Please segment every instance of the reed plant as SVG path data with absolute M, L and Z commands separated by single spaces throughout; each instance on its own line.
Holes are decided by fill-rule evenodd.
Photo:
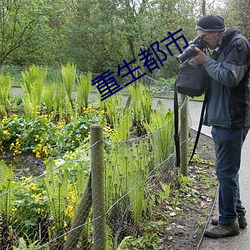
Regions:
M 48 202 L 52 217 L 55 223 L 56 223 L 57 229 L 61 230 L 65 227 L 65 223 L 70 224 L 75 212 L 83 191 L 87 184 L 89 175 L 89 161 L 87 156 L 83 157 L 84 153 L 80 150 L 76 150 L 73 157 L 80 157 L 81 161 L 72 163 L 70 159 L 66 160 L 70 156 L 65 156 L 65 159 L 58 162 L 50 158 L 46 164 L 46 174 L 43 179 L 44 184 L 46 188 L 46 192 L 48 197 Z
M 145 126 L 148 133 L 150 133 L 150 137 L 152 141 L 153 148 L 155 159 L 156 162 L 160 163 L 167 159 L 173 151 L 174 143 L 173 139 L 174 121 L 173 116 L 173 112 L 169 110 L 167 111 L 161 101 L 159 101 L 157 105 L 155 111 L 154 109 L 151 115 L 151 120 L 150 124 L 145 122 Z
M 141 99 L 141 106 L 143 114 L 143 121 L 147 123 L 150 123 L 152 108 L 152 103 L 153 99 L 152 94 L 150 91 L 151 90 L 146 89 L 142 92 Z
M 112 128 L 116 128 L 121 124 L 120 121 L 121 117 L 123 116 L 123 112 L 124 108 L 122 106 L 122 97 L 119 95 L 112 95 L 112 96 L 102 102 L 102 107 L 106 112 L 107 118 L 107 122 L 110 126 Z
M 24 92 L 23 103 L 24 101 L 24 110 L 27 116 L 32 117 L 32 118 L 36 116 L 36 114 L 40 112 L 41 102 L 42 104 L 43 92 L 46 81 L 47 72 L 47 68 L 43 68 L 33 65 L 29 68 L 29 69 L 22 72 L 23 79 L 23 83 L 21 83 L 21 86 Z
M 106 154 L 106 175 L 105 173 L 106 180 L 106 202 L 108 208 L 112 206 L 116 201 L 125 196 L 127 198 L 123 198 L 123 202 L 126 208 L 122 208 L 131 212 L 134 221 L 136 225 L 140 222 L 142 218 L 142 214 L 145 208 L 144 203 L 144 191 L 148 170 L 149 162 L 151 161 L 151 157 L 150 148 L 146 139 L 142 139 L 140 140 L 125 141 L 117 143 L 114 142 L 110 144 L 112 154 Z M 122 213 L 122 211 L 117 211 L 115 212 Z
M 55 88 L 53 100 L 53 115 L 55 120 L 58 121 L 66 120 L 68 122 L 72 120 L 74 115 L 74 113 L 72 103 L 70 100 L 70 98 L 66 93 L 64 87 L 59 83 L 55 83 Z
M 66 66 L 61 66 L 61 75 L 62 85 L 66 92 L 66 93 L 68 97 L 72 104 L 73 103 L 72 98 L 72 93 L 74 89 L 76 80 L 76 65 L 75 65 L 71 63 L 67 63 Z
M 7 166 L 4 162 L 3 160 L 1 161 L 0 162 L 0 214 L 5 216 L 5 222 L 9 223 L 12 214 L 13 200 L 13 194 L 9 191 L 13 188 L 14 184 L 13 170 L 11 165 Z
M 128 186 L 128 192 L 130 204 L 131 213 L 132 213 L 135 225 L 139 225 L 143 218 L 143 211 L 146 211 L 144 196 L 145 196 L 145 189 L 147 176 L 149 171 L 150 153 L 148 150 L 148 143 L 145 139 L 141 139 L 140 143 L 132 144 L 132 151 L 133 153 L 130 165 L 130 169 L 127 176 Z
M 44 88 L 44 93 L 43 100 L 45 107 L 46 111 L 45 109 L 46 114 L 51 114 L 53 110 L 53 108 L 54 98 L 56 85 L 54 84 L 46 86 L 45 90 Z
M 141 123 L 143 119 L 143 115 L 141 103 L 141 95 L 142 97 L 141 85 L 137 84 L 134 84 L 129 86 L 129 94 L 131 97 L 131 106 L 133 114 L 133 123 L 136 125 Z
M 65 173 L 64 173 L 59 169 L 56 170 L 56 166 L 53 160 L 49 159 L 46 165 L 46 175 L 44 179 L 43 179 L 45 187 L 47 192 L 48 198 L 48 203 L 52 218 L 55 227 L 55 231 L 54 233 L 59 236 L 60 235 L 64 233 L 65 213 L 67 209 L 67 204 L 68 182 L 68 177 L 65 171 Z
M 133 117 L 133 123 L 137 128 L 138 134 L 139 136 L 145 134 L 143 123 L 150 123 L 152 108 L 152 101 L 153 99 L 151 94 L 149 90 L 144 88 L 143 86 L 139 84 L 134 84 L 136 85 L 131 85 L 129 89 L 131 98 L 131 106 Z
M 116 115 L 120 114 L 119 115 L 119 125 L 116 127 L 117 139 L 118 137 L 120 141 L 130 140 L 129 139 L 131 135 L 132 120 L 131 116 L 130 111 L 126 109 L 123 114 L 121 112 Z M 115 133 L 115 132 L 111 135 L 113 136 Z M 117 141 L 119 140 L 115 140 L 113 141 Z
M 8 73 L 5 75 L 0 75 L 0 116 L 7 116 L 9 109 L 9 98 L 11 91 L 12 84 L 12 80 L 10 74 Z
M 79 111 L 80 111 L 84 108 L 88 108 L 89 98 L 91 87 L 92 73 L 90 72 L 88 72 L 87 75 L 85 75 L 81 74 L 78 79 L 78 83 L 76 100 L 77 106 Z

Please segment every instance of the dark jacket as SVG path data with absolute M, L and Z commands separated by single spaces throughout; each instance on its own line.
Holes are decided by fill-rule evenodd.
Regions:
M 207 57 L 203 64 L 205 69 L 211 78 L 208 95 L 208 100 L 205 117 L 204 118 L 204 125 L 213 126 L 217 126 L 225 128 L 236 128 L 250 126 L 250 74 L 249 76 L 250 68 L 250 47 L 248 41 L 240 34 L 240 30 L 236 27 L 233 27 L 225 32 L 218 50 L 214 50 L 212 57 Z

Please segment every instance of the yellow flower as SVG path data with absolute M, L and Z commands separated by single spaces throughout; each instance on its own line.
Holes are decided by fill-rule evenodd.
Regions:
M 29 191 L 33 191 L 37 190 L 37 185 L 33 183 L 30 183 L 30 184 L 26 186 L 26 189 Z
M 71 198 L 72 203 L 76 203 L 76 196 L 74 194 Z
M 9 135 L 10 134 L 8 130 L 4 130 L 3 133 L 5 135 Z
M 16 155 L 21 154 L 23 152 L 21 151 L 20 151 L 16 149 L 16 151 L 15 149 L 13 154 Z
M 16 212 L 17 210 L 17 208 L 13 207 L 12 210 L 12 212 Z
M 41 199 L 41 193 L 37 194 L 35 196 L 35 194 L 31 196 L 37 201 L 40 201 Z
M 64 211 L 65 215 L 70 216 L 68 217 L 72 218 L 74 217 L 73 206 L 72 205 L 68 205 L 66 209 L 66 211 Z
M 43 150 L 42 150 L 46 157 L 48 157 L 49 154 L 46 147 L 43 147 Z
M 36 152 L 36 158 L 40 159 L 41 157 L 40 153 L 38 152 Z
M 106 111 L 105 113 L 105 110 L 101 110 L 100 113 L 101 115 L 105 115 Z

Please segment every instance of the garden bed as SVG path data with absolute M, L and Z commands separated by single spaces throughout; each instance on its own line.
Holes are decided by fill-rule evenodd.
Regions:
M 143 224 L 137 232 L 137 238 L 133 238 L 129 235 L 124 235 L 124 241 L 129 240 L 130 243 L 126 243 L 126 247 L 130 246 L 130 249 L 138 249 L 139 244 L 142 249 L 153 249 L 151 250 L 162 249 L 176 250 L 183 249 L 198 249 L 200 243 L 203 236 L 203 231 L 205 227 L 211 211 L 212 210 L 217 189 L 217 183 L 215 175 L 215 170 L 213 165 L 214 159 L 214 151 L 212 139 L 204 135 L 201 135 L 197 150 L 197 154 L 194 158 L 194 163 L 189 166 L 188 179 L 177 180 L 176 168 L 173 172 L 171 183 L 171 192 L 168 199 L 164 199 L 164 201 L 155 204 L 153 216 L 148 224 Z M 30 175 L 37 176 L 43 173 L 45 169 L 42 159 L 37 159 L 34 154 L 29 154 L 25 153 L 17 156 L 10 156 L 6 155 L 4 159 L 7 164 L 12 164 L 16 179 L 17 178 Z M 134 230 L 132 225 L 131 229 L 127 228 L 127 233 Z M 194 131 L 191 131 L 191 139 L 195 136 Z M 122 245 L 119 249 L 123 250 Z M 154 190 L 148 190 L 149 193 Z

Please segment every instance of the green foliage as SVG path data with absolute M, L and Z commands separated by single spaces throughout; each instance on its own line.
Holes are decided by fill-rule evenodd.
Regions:
M 74 88 L 76 79 L 76 66 L 73 64 L 67 63 L 67 65 L 65 66 L 61 66 L 61 72 L 62 82 L 62 86 L 64 89 L 67 95 L 70 100 L 72 99 L 72 92 Z
M 19 187 L 11 192 L 15 198 L 13 205 L 13 213 L 12 217 L 14 221 L 13 226 L 18 231 L 20 227 L 23 231 L 19 234 L 26 238 L 25 236 L 28 235 L 30 237 L 27 239 L 35 240 L 37 236 L 38 232 L 38 227 L 37 226 L 43 218 L 48 218 L 49 210 L 47 193 L 46 192 L 45 187 L 40 179 L 37 181 L 32 180 L 32 176 L 27 178 L 23 177 L 20 181 L 16 183 L 15 187 Z
M 180 188 L 184 189 L 188 186 L 191 186 L 192 184 L 192 183 L 189 176 L 185 176 L 180 173 L 178 175 L 178 180 L 180 187 Z
M 152 106 L 152 97 L 151 93 L 148 89 L 144 89 L 142 85 L 140 84 L 134 84 L 129 87 L 130 94 L 132 103 L 133 121 L 134 124 L 138 126 L 143 123 L 150 123 L 151 114 Z
M 50 210 L 52 214 L 53 218 L 56 223 L 56 225 L 57 229 L 62 228 L 63 228 L 64 218 L 64 212 L 66 209 L 67 203 L 68 181 L 68 177 L 65 172 L 57 171 L 53 170 L 57 167 L 56 166 L 53 160 L 51 159 L 47 162 L 46 167 L 46 178 L 44 178 L 44 182 L 48 195 Z
M 171 183 L 164 183 L 160 182 L 160 187 L 161 187 L 157 193 L 159 196 L 159 201 L 161 204 L 164 200 L 168 200 L 170 196 L 171 187 Z
M 159 163 L 165 160 L 169 156 L 173 149 L 174 145 L 173 138 L 172 138 L 174 126 L 173 119 L 173 112 L 170 111 L 166 112 L 165 108 L 161 102 L 159 101 L 155 110 L 153 112 L 152 110 L 151 119 L 151 124 L 147 123 L 146 122 L 145 127 L 148 132 L 152 132 L 151 137 L 153 146 L 154 154 L 156 159 Z M 156 130 L 157 132 L 154 131 Z
M 156 233 L 145 233 L 142 237 L 136 238 L 131 237 L 133 236 L 129 236 L 125 237 L 118 247 L 117 250 L 126 250 L 130 249 L 131 250 L 148 249 L 159 250 L 163 250 L 163 243 L 162 241 Z
M 43 1 L 33 1 L 24 0 L 20 1 L 15 1 L 15 3 L 8 1 L 1 1 L 0 6 L 2 13 L 1 23 L 0 27 L 1 37 L 1 43 L 2 47 L 0 55 L 0 65 L 7 61 L 12 62 L 15 64 L 22 64 L 28 60 L 36 57 L 34 52 L 38 51 L 46 45 L 48 41 L 47 39 L 49 32 L 49 28 L 47 24 L 47 18 L 44 14 L 48 11 L 47 6 Z
M 60 65 L 69 61 L 75 63 L 82 71 L 100 73 L 104 72 L 108 69 L 116 70 L 118 64 L 122 63 L 124 59 L 128 61 L 136 59 L 138 64 L 148 73 L 148 69 L 142 66 L 144 62 L 139 60 L 138 55 L 141 49 L 145 50 L 158 40 L 161 49 L 167 54 L 167 60 L 163 61 L 165 66 L 153 71 L 154 78 L 165 77 L 175 77 L 179 69 L 175 56 L 180 52 L 173 43 L 169 48 L 173 54 L 172 57 L 163 44 L 159 42 L 168 36 L 168 32 L 173 33 L 182 28 L 187 41 L 193 40 L 195 33 L 194 27 L 198 16 L 214 13 L 223 15 L 229 24 L 240 24 L 245 34 L 249 34 L 248 29 L 244 22 L 248 16 L 248 11 L 240 6 L 244 6 L 244 1 L 237 2 L 231 1 L 227 6 L 206 2 L 204 11 L 197 7 L 197 1 L 193 0 L 183 1 L 179 0 L 137 1 L 84 0 L 72 1 L 63 0 L 57 1 L 34 0 L 36 1 L 22 0 L 14 3 L 7 1 L 2 1 L 0 6 L 3 11 L 1 20 L 0 31 L 2 35 L 2 51 L 0 55 L 0 64 L 7 63 L 22 65 L 30 65 L 34 63 L 56 65 Z M 185 44 L 183 40 L 179 38 L 178 43 L 181 49 Z M 156 51 L 159 57 L 163 59 L 163 55 L 160 51 Z M 229 9 L 228 5 L 235 7 Z M 64 10 L 67 5 L 67 11 Z
M 148 173 L 148 166 L 151 159 L 150 147 L 146 139 L 140 139 L 140 141 L 132 141 L 130 146 L 126 145 L 126 142 L 112 143 L 110 144 L 111 154 L 107 153 L 105 157 L 107 162 L 105 170 L 105 175 L 106 181 L 105 187 L 107 207 L 111 207 L 112 203 L 118 200 L 125 195 L 128 195 L 128 199 L 124 199 L 125 205 L 129 207 L 136 225 L 138 225 L 142 218 L 142 213 L 145 209 L 144 202 L 144 191 L 146 182 L 146 178 Z
M 2 150 L 13 150 L 14 155 L 19 154 L 23 152 L 32 152 L 36 153 L 38 158 L 39 158 L 43 155 L 47 156 L 52 149 L 55 145 L 53 134 L 56 134 L 58 128 L 52 123 L 47 122 L 47 118 L 43 116 L 34 120 L 26 117 L 18 117 L 14 115 L 9 118 L 4 118 L 1 122 L 0 134 L 2 135 L 1 142 Z
M 25 69 L 21 66 L 15 65 L 2 65 L 0 68 L 0 74 L 3 75 L 10 74 L 12 78 L 12 85 L 14 85 L 19 86 L 22 81 L 23 83 L 22 71 Z
M 44 95 L 43 100 L 45 107 L 45 112 L 49 114 L 53 112 L 54 104 L 54 95 L 56 87 L 56 86 L 54 83 L 53 85 L 47 86 L 46 87 L 44 90 Z
M 132 120 L 131 115 L 129 111 L 130 110 L 125 109 L 124 113 L 120 112 L 119 119 L 119 125 L 117 125 L 115 130 L 112 134 L 113 141 L 122 141 L 129 140 L 130 136 L 130 132 L 132 125 Z
M 78 83 L 77 90 L 77 94 L 76 101 L 78 109 L 80 112 L 83 108 L 87 108 L 88 106 L 89 98 L 91 87 L 92 74 L 89 71 L 87 75 L 85 75 L 81 74 L 78 79 L 79 85 Z
M 34 241 L 34 242 L 28 237 L 30 236 L 25 235 L 26 237 L 24 238 L 27 238 L 27 243 L 23 237 L 20 237 L 18 241 L 18 246 L 13 246 L 13 250 L 34 250 L 39 248 L 40 246 L 40 242 L 38 241 Z M 49 250 L 49 249 L 48 245 L 47 247 L 43 247 L 44 250 Z
M 175 195 L 173 200 L 172 207 L 174 209 L 176 209 L 179 204 L 179 199 L 180 191 L 179 190 L 175 190 L 174 194 L 175 192 Z
M 66 121 L 70 121 L 74 115 L 74 102 L 72 97 L 73 91 L 75 87 L 76 77 L 76 66 L 73 64 L 69 63 L 68 62 L 66 66 L 61 66 L 61 71 L 60 69 L 61 77 L 61 82 L 58 82 L 54 84 L 53 103 L 52 103 L 48 101 L 50 100 L 46 99 L 47 106 L 51 109 L 53 105 L 53 115 L 55 120 L 62 121 L 64 118 Z M 52 91 L 51 89 L 50 95 L 52 95 Z
M 41 105 L 43 95 L 43 91 L 46 80 L 47 70 L 46 68 L 44 69 L 38 67 L 38 66 L 33 65 L 28 69 L 30 70 L 25 70 L 22 74 L 24 81 L 21 85 L 23 90 L 24 90 L 24 96 L 23 100 L 24 106 L 24 110 L 27 116 L 32 117 L 34 118 L 37 114 L 37 111 L 39 114 L 39 110 Z
M 75 103 L 71 102 L 69 93 L 73 89 L 71 84 L 65 84 L 71 82 L 75 75 L 75 67 L 66 72 L 63 87 L 58 83 L 51 85 L 51 89 L 46 93 L 53 98 L 53 104 L 42 97 L 43 112 L 50 110 L 50 114 L 42 115 L 38 114 L 34 117 L 23 115 L 15 115 L 2 119 L 0 123 L 0 146 L 2 151 L 12 150 L 15 155 L 24 152 L 34 152 L 37 158 L 43 157 L 47 159 L 45 177 L 34 183 L 30 180 L 24 181 L 21 189 L 13 193 L 15 197 L 14 206 L 14 217 L 16 221 L 16 228 L 22 228 L 29 224 L 28 229 L 24 229 L 22 237 L 26 234 L 35 242 L 37 238 L 37 219 L 41 217 L 56 227 L 49 226 L 49 236 L 58 236 L 63 234 L 70 228 L 70 224 L 74 216 L 79 198 L 87 182 L 89 171 L 89 156 L 82 151 L 89 145 L 89 129 L 92 124 L 97 123 L 103 124 L 107 135 L 105 153 L 105 175 L 106 206 L 111 212 L 108 217 L 110 223 L 116 212 L 122 219 L 130 218 L 135 228 L 139 227 L 153 207 L 152 202 L 150 207 L 145 206 L 151 202 L 145 199 L 145 190 L 150 167 L 167 158 L 171 148 L 165 145 L 167 140 L 171 142 L 172 128 L 172 113 L 165 110 L 160 103 L 155 111 L 151 109 L 152 97 L 149 91 L 137 86 L 133 90 L 132 105 L 123 109 L 121 102 L 121 97 L 117 95 L 110 97 L 109 101 L 102 103 L 104 109 L 95 109 L 91 106 L 84 107 L 80 114 L 73 110 Z M 148 135 L 144 137 L 131 139 L 130 137 L 135 136 L 133 124 L 133 119 L 147 128 Z M 36 68 L 31 67 L 30 71 L 25 71 L 24 76 L 27 83 L 35 82 Z M 138 247 L 146 246 L 150 238 L 145 238 L 137 241 Z M 31 93 L 32 85 L 28 83 L 25 87 L 27 93 Z M 59 158 L 63 157 L 62 161 L 53 161 L 50 156 Z M 55 111 L 60 117 L 60 122 L 56 122 Z M 64 117 L 64 114 L 75 114 L 75 117 Z M 113 206 L 119 199 L 123 201 L 117 206 Z M 57 242 L 61 247 L 63 243 L 63 238 Z M 90 89 L 83 87 L 87 93 Z M 138 100 L 141 105 L 135 105 Z M 158 242 L 154 247 L 159 247 Z M 112 123 L 112 129 L 108 129 Z M 165 194 L 167 198 L 167 188 Z
M 142 216 L 143 210 L 144 212 L 146 208 L 144 204 L 144 195 L 146 183 L 146 179 L 148 174 L 148 165 L 150 158 L 149 156 L 145 157 L 145 144 L 144 146 L 142 142 L 138 145 L 133 144 L 132 149 L 132 150 L 135 155 L 132 155 L 132 159 L 130 160 L 134 159 L 127 168 L 129 169 L 127 173 L 127 191 L 129 196 L 130 202 L 130 206 L 132 214 L 134 219 L 135 225 L 139 225 L 139 224 L 142 220 Z
M 112 95 L 107 99 L 102 102 L 102 107 L 107 113 L 108 118 L 107 119 L 110 126 L 112 128 L 118 127 L 120 124 L 120 120 L 123 115 L 123 108 L 121 104 L 122 102 L 122 97 L 119 95 Z
M 177 77 L 166 79 L 160 77 L 158 81 L 154 81 L 154 83 L 150 88 L 152 92 L 153 92 L 155 96 L 164 96 L 171 97 L 169 93 L 172 93 L 173 96 L 174 86 L 174 85 L 176 78 Z
M 0 75 L 0 117 L 3 116 L 7 116 L 7 113 L 9 109 L 9 104 L 8 99 L 10 95 L 11 92 L 12 80 L 9 73 L 5 74 L 7 75 Z
M 0 120 L 0 148 L 2 151 L 7 150 L 12 150 L 15 155 L 24 152 L 33 152 L 37 158 L 52 156 L 59 156 L 68 151 L 72 151 L 81 144 L 88 141 L 89 137 L 89 129 L 92 124 L 101 122 L 101 115 L 97 111 L 90 107 L 81 115 L 67 124 L 64 122 L 57 124 L 51 122 L 49 116 L 40 116 L 33 119 L 23 116 L 16 116 L 16 115 Z
M 11 165 L 7 167 L 3 160 L 1 160 L 0 163 L 0 214 L 5 216 L 6 223 L 7 222 L 9 222 L 12 210 L 13 202 L 13 196 L 11 192 L 10 191 L 13 187 L 14 182 L 12 166 Z

